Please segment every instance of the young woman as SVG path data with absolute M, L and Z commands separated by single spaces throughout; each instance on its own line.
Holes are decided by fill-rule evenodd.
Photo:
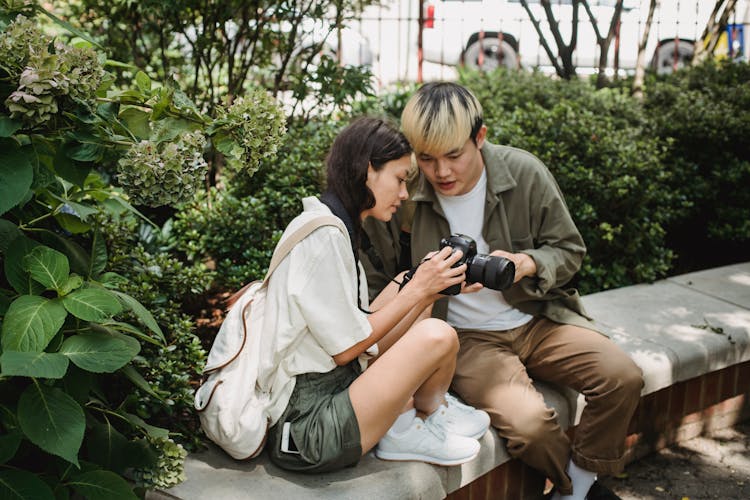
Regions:
M 405 182 L 412 168 L 410 144 L 394 126 L 377 118 L 359 118 L 337 135 L 327 159 L 327 191 L 319 198 L 303 199 L 304 212 L 289 224 L 288 232 L 316 214 L 332 214 L 340 218 L 347 231 L 334 226 L 320 227 L 295 246 L 270 278 L 267 298 L 272 324 L 264 325 L 276 332 L 278 359 L 270 360 L 263 375 L 273 382 L 272 426 L 267 445 L 272 462 L 285 469 L 308 472 L 329 471 L 356 464 L 361 456 L 377 445 L 375 455 L 384 460 L 418 460 L 451 466 L 471 460 L 480 451 L 477 439 L 488 430 L 489 415 L 465 405 L 446 393 L 454 371 L 458 342 L 455 330 L 445 322 L 425 317 L 442 289 L 464 281 L 465 265 L 452 268 L 461 256 L 447 248 L 431 254 L 400 292 L 395 282 L 369 305 L 366 280 L 355 251 L 365 217 L 388 221 L 408 195 Z

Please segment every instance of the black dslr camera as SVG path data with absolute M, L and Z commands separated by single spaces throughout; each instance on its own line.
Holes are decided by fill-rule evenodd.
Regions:
M 480 282 L 485 287 L 496 290 L 505 290 L 513 284 L 515 275 L 515 266 L 513 262 L 503 257 L 480 254 L 477 254 L 476 242 L 468 236 L 460 234 L 454 234 L 449 237 L 441 239 L 440 249 L 448 246 L 455 250 L 461 250 L 463 255 L 452 267 L 457 267 L 465 263 L 467 264 L 466 277 L 466 283 Z M 447 288 L 439 293 L 445 295 L 456 295 L 460 293 L 462 287 L 458 284 Z M 414 267 L 405 275 L 400 287 L 401 289 L 413 276 L 417 268 Z

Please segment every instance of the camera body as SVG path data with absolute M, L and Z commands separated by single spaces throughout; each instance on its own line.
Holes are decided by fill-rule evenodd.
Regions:
M 441 239 L 440 249 L 448 246 L 454 250 L 461 250 L 463 255 L 453 268 L 467 263 L 466 278 L 468 284 L 477 282 L 482 283 L 485 287 L 495 290 L 503 290 L 509 288 L 513 283 L 515 275 L 515 266 L 513 262 L 503 257 L 481 254 L 477 253 L 476 243 L 471 237 L 460 234 L 453 234 L 447 238 Z M 461 289 L 460 285 L 454 285 L 442 291 L 443 295 L 458 295 Z
M 463 264 L 467 264 L 466 277 L 466 283 L 472 283 L 479 282 L 488 288 L 496 290 L 503 290 L 508 288 L 513 284 L 515 275 L 515 266 L 512 261 L 503 257 L 481 254 L 477 253 L 476 243 L 471 237 L 456 233 L 446 238 L 442 238 L 440 242 L 440 250 L 447 246 L 454 250 L 462 250 L 462 257 L 451 267 L 457 267 Z M 439 292 L 444 295 L 456 295 L 460 293 L 462 287 L 458 283 Z M 417 267 L 413 267 L 405 276 L 399 288 L 403 288 L 413 276 Z

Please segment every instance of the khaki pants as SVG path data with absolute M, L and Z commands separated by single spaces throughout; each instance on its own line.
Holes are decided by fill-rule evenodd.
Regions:
M 458 330 L 461 345 L 452 387 L 466 402 L 489 413 L 492 424 L 506 441 L 509 454 L 546 474 L 562 494 L 570 494 L 573 489 L 565 467 L 570 458 L 583 469 L 599 473 L 613 474 L 622 471 L 627 428 L 638 403 L 643 383 L 642 372 L 626 353 L 605 336 L 584 328 L 556 323 L 544 318 L 536 318 L 525 325 L 506 331 Z M 534 379 L 572 388 L 583 394 L 587 403 L 584 409 L 572 444 L 558 423 L 555 410 L 546 406 L 542 396 L 531 384 Z

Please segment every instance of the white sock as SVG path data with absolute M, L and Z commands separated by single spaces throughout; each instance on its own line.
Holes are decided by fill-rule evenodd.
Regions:
M 585 500 L 587 493 L 595 481 L 597 476 L 596 473 L 578 467 L 571 459 L 568 464 L 567 471 L 572 483 L 573 489 L 573 494 L 569 495 L 562 495 L 557 491 L 553 497 L 553 500 Z
M 408 410 L 397 417 L 395 421 L 392 425 L 390 429 L 396 433 L 401 433 L 407 430 L 416 416 L 416 411 L 413 407 L 412 409 Z

